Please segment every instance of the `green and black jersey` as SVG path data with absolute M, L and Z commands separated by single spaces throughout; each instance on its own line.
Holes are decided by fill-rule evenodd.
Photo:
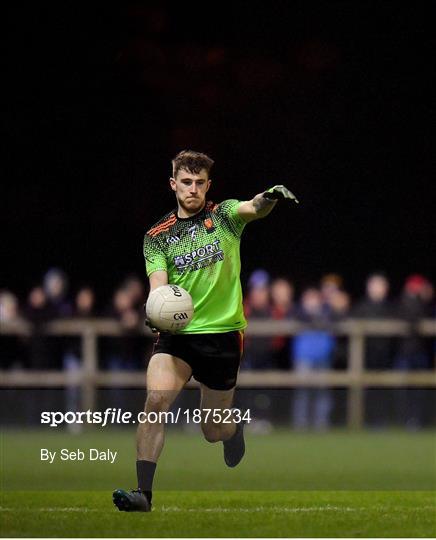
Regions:
M 243 312 L 240 276 L 240 240 L 245 223 L 237 211 L 241 202 L 237 200 L 226 200 L 219 204 L 208 202 L 202 211 L 189 218 L 178 218 L 176 209 L 167 214 L 160 220 L 144 235 L 144 254 L 148 276 L 155 271 L 164 269 L 168 274 L 168 282 L 183 287 L 192 295 L 195 311 L 193 319 L 187 327 L 179 332 L 187 334 L 220 333 L 244 329 L 247 325 Z

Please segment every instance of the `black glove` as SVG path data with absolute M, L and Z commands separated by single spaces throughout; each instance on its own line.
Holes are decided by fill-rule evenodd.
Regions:
M 270 200 L 288 199 L 293 200 L 297 203 L 299 202 L 293 193 L 283 185 L 277 185 L 267 190 L 263 193 L 263 197 Z

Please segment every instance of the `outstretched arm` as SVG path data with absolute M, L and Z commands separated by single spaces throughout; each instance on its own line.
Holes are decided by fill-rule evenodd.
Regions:
M 252 200 L 243 202 L 238 209 L 239 214 L 245 222 L 248 222 L 265 217 L 271 212 L 279 199 L 285 199 L 294 200 L 297 204 L 298 201 L 294 194 L 284 186 L 280 185 L 276 185 L 262 193 L 255 196 Z

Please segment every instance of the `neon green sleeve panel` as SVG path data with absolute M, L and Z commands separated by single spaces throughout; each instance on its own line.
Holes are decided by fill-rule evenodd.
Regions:
M 190 218 L 178 218 L 175 210 L 168 214 L 146 233 L 144 240 L 144 254 L 148 276 L 153 272 L 159 270 L 167 270 L 169 283 L 180 285 L 192 295 L 195 311 L 193 319 L 189 325 L 178 333 L 220 333 L 244 329 L 247 324 L 243 313 L 240 277 L 240 242 L 245 223 L 239 215 L 237 211 L 241 202 L 237 200 L 226 200 L 219 204 L 208 202 L 200 213 Z

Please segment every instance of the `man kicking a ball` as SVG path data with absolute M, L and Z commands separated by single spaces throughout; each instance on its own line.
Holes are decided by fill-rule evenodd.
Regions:
M 170 185 L 176 196 L 177 208 L 164 216 L 145 234 L 144 253 L 151 291 L 162 285 L 175 284 L 187 290 L 192 297 L 195 310 L 193 318 L 186 328 L 174 334 L 160 332 L 147 369 L 147 397 L 144 412 L 166 412 L 192 375 L 201 384 L 201 409 L 223 410 L 231 409 L 242 353 L 243 330 L 247 325 L 243 311 L 240 278 L 240 240 L 244 227 L 248 222 L 267 216 L 280 198 L 298 201 L 285 186 L 277 185 L 245 202 L 230 199 L 218 204 L 205 200 L 211 184 L 209 174 L 214 162 L 207 155 L 192 151 L 182 151 L 172 160 L 173 174 Z M 129 491 L 118 489 L 113 492 L 113 503 L 122 511 L 151 511 L 152 485 L 157 463 L 164 444 L 164 423 L 140 423 L 137 430 L 137 459 L 136 464 L 138 489 Z M 225 464 L 234 468 L 243 458 L 245 451 L 243 424 L 235 417 L 232 423 L 215 423 L 216 417 L 209 415 L 200 425 L 206 440 L 212 443 L 223 441 Z

